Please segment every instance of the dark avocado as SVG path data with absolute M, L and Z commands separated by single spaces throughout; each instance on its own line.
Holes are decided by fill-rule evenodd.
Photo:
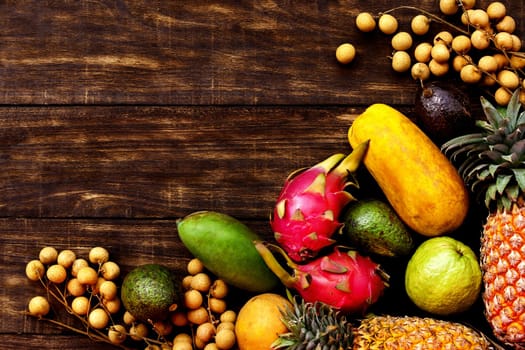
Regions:
M 475 124 L 475 119 L 472 115 L 471 110 L 471 103 L 468 94 L 452 82 L 446 81 L 433 81 L 424 84 L 417 92 L 415 100 L 414 111 L 416 122 L 423 131 L 439 146 L 443 143 L 457 136 L 467 133 L 473 129 Z
M 143 321 L 157 321 L 164 320 L 168 315 L 171 306 L 179 302 L 181 288 L 180 284 L 171 270 L 164 266 L 157 264 L 144 264 L 136 267 L 127 274 L 123 281 L 121 291 L 121 299 L 125 309 L 131 313 L 136 318 Z
M 401 220 L 391 206 L 386 202 L 382 200 L 373 198 L 369 198 L 352 202 L 343 214 L 342 243 L 349 245 L 365 252 L 388 257 L 396 257 L 408 255 L 412 251 L 414 244 L 411 234 L 406 226 Z

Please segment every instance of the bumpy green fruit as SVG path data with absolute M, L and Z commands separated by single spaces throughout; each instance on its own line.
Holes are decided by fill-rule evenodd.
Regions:
M 174 274 L 167 267 L 157 264 L 146 264 L 134 268 L 125 277 L 122 284 L 121 293 L 121 299 L 125 309 L 138 319 L 144 321 L 153 321 L 164 320 L 168 315 L 171 306 L 179 302 L 181 289 L 180 284 Z
M 388 203 L 377 199 L 364 199 L 351 203 L 343 215 L 343 219 L 344 225 L 342 230 L 343 234 L 342 239 L 343 243 L 357 248 L 366 252 L 390 257 L 403 256 L 409 254 L 412 250 L 414 245 L 412 237 L 406 226 Z

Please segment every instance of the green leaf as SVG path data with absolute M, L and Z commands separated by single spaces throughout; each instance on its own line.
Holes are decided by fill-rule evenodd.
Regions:
M 499 112 L 489 101 L 482 96 L 481 96 L 480 100 L 484 112 L 492 128 L 496 129 L 499 128 L 500 124 L 504 117 Z
M 515 169 L 511 169 L 513 173 L 517 183 L 521 191 L 525 191 L 525 169 L 519 169 L 513 168 Z
M 496 184 L 497 192 L 501 194 L 504 192 L 507 186 L 511 180 L 513 176 L 511 175 L 506 175 L 504 176 L 498 176 L 496 179 Z

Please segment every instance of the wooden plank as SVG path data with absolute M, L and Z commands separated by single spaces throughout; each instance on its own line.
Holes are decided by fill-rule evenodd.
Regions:
M 177 217 L 197 209 L 222 210 L 243 218 L 266 218 L 288 173 L 297 168 L 311 166 L 333 153 L 346 153 L 351 151 L 346 136 L 351 121 L 362 109 L 342 108 L 283 108 L 263 107 L 259 108 L 211 107 L 200 108 L 172 107 L 94 107 L 76 108 L 54 107 L 35 108 L 29 107 L 6 108 L 0 109 L 0 161 L 2 168 L 0 175 L 0 216 L 49 217 Z
M 322 104 L 368 104 L 375 95 L 382 102 L 394 104 L 412 104 L 411 90 L 417 85 L 406 75 L 399 75 L 392 71 L 388 57 L 392 52 L 389 37 L 377 32 L 364 35 L 354 27 L 354 18 L 361 11 L 378 13 L 394 6 L 390 1 L 359 3 L 352 1 L 327 2 L 323 1 L 202 1 L 196 4 L 192 1 L 149 1 L 145 3 L 134 1 L 24 1 L 5 1 L 0 4 L 0 22 L 3 28 L 0 52 L 0 104 L 129 104 L 254 105 L 277 104 L 309 105 Z M 348 40 L 358 48 L 358 58 L 351 66 L 340 66 L 335 59 L 335 48 Z M 407 30 L 416 11 L 401 10 L 394 13 L 399 17 L 400 30 Z M 419 6 L 438 14 L 435 2 L 403 1 L 404 6 Z M 516 17 L 523 13 L 525 4 L 515 1 L 511 11 Z M 445 27 L 433 21 L 431 33 L 435 34 Z M 431 34 L 418 40 L 431 40 Z

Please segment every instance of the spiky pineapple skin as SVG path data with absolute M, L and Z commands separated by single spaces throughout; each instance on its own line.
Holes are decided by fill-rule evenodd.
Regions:
M 484 272 L 483 279 L 485 287 L 482 297 L 485 307 L 486 317 L 493 329 L 495 336 L 501 341 L 517 348 L 525 348 L 525 207 L 514 204 L 511 211 L 496 212 L 488 216 L 483 232 L 481 250 L 481 267 Z
M 363 320 L 358 327 L 354 329 L 353 350 L 381 350 L 418 349 L 472 349 L 481 350 L 490 348 L 490 343 L 483 335 L 472 329 L 460 323 L 451 322 L 430 318 L 424 318 L 412 316 L 397 317 L 391 316 L 375 316 Z

